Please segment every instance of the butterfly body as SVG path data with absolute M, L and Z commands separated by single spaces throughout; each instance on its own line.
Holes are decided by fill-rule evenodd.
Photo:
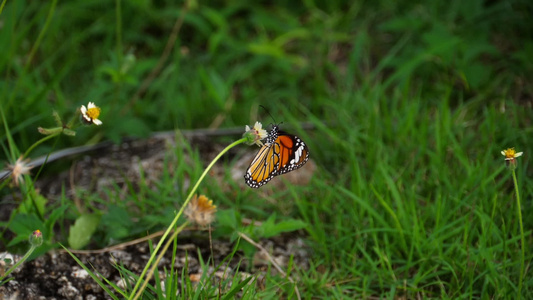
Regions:
M 297 169 L 303 166 L 309 160 L 309 151 L 307 145 L 299 137 L 279 130 L 279 126 L 274 125 L 268 135 L 265 143 L 253 159 L 244 177 L 247 184 L 253 188 L 258 188 L 267 183 L 274 177 Z

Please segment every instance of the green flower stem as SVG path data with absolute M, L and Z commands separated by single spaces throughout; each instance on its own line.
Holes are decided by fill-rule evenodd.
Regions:
M 36 245 L 31 245 L 30 249 L 28 251 L 24 256 L 24 257 L 19 260 L 18 262 L 5 272 L 4 276 L 0 277 L 0 286 L 3 282 L 4 277 L 5 278 L 13 271 L 18 267 L 26 260 L 28 259 L 28 258 L 37 247 Z
M 512 170 L 513 182 L 514 182 L 515 190 L 517 205 L 518 214 L 520 230 L 521 240 L 521 259 L 520 272 L 518 290 L 518 295 L 517 299 L 521 299 L 521 295 L 525 266 L 525 239 L 523 225 L 521 209 L 521 204 L 516 174 L 515 170 Z
M 246 142 L 247 140 L 245 137 L 232 143 L 219 153 L 207 167 L 194 186 L 190 192 L 187 198 L 183 204 L 181 208 L 161 238 L 158 244 L 154 250 L 143 271 L 139 277 L 135 286 L 131 292 L 129 299 L 134 299 L 134 296 L 139 288 L 143 278 L 147 271 L 149 267 L 152 263 L 159 250 L 172 229 L 176 224 L 194 194 L 195 194 L 198 187 L 214 164 L 228 151 L 232 148 L 239 144 Z M 141 289 L 138 294 L 143 291 Z
M 46 136 L 36 142 L 31 146 L 27 149 L 23 156 L 24 157 L 28 157 L 29 153 L 37 146 L 44 142 L 57 136 L 62 133 L 60 132 L 58 133 L 57 133 L 49 135 Z
M 172 235 L 167 241 L 165 245 L 161 251 L 160 252 L 156 260 L 150 269 L 143 283 L 143 284 L 135 296 L 134 299 L 135 300 L 139 298 L 146 287 L 153 274 L 159 263 L 169 247 L 172 242 L 183 229 L 188 225 L 189 225 L 189 221 L 186 221 L 186 222 L 176 229 Z

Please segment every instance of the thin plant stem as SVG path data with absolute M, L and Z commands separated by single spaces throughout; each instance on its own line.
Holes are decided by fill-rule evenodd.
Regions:
M 523 225 L 521 209 L 521 204 L 516 174 L 515 170 L 512 170 L 513 182 L 514 182 L 516 198 L 519 223 L 521 239 L 521 253 L 520 268 L 520 272 L 518 290 L 518 295 L 517 299 L 521 299 L 521 294 L 523 282 L 524 273 L 525 265 L 525 239 Z
M 25 70 L 27 70 L 28 69 L 35 54 L 41 43 L 43 38 L 46 33 L 51 22 L 53 16 L 55 12 L 55 8 L 57 4 L 58 0 L 53 0 L 46 18 L 45 23 L 42 30 L 40 32 L 34 44 L 29 53 L 28 58 L 25 65 Z
M 172 235 L 167 241 L 165 245 L 160 252 L 157 258 L 150 269 L 143 283 L 143 284 L 133 299 L 135 300 L 139 298 L 146 287 L 154 272 L 165 253 L 169 247 L 170 245 L 180 232 L 182 232 L 184 228 L 188 225 L 189 225 L 189 221 L 187 221 L 174 231 Z
M 129 299 L 134 299 L 134 297 L 141 284 L 142 280 L 148 269 L 151 266 L 154 259 L 169 233 L 175 225 L 193 196 L 196 192 L 197 189 L 209 171 L 214 165 L 224 154 L 237 145 L 245 142 L 247 138 L 243 138 L 232 143 L 219 153 L 207 167 L 202 174 L 198 180 L 195 185 L 191 190 L 187 198 L 183 204 L 173 220 L 161 238 L 159 242 L 146 265 L 131 293 Z
M 1 277 L 0 278 L 0 284 L 2 283 L 3 279 L 7 277 L 10 273 L 20 266 L 24 261 L 28 259 L 29 255 L 30 256 L 37 246 L 33 245 L 32 244 L 30 248 L 28 251 L 18 262 L 5 272 L 5 274 Z
M 79 109 L 77 112 L 72 118 L 66 126 L 62 124 L 57 125 L 62 126 L 63 130 L 57 132 L 46 136 L 36 142 L 27 149 L 23 156 L 24 157 L 28 157 L 28 156 L 31 152 L 36 147 L 42 143 L 59 135 L 63 133 L 65 129 L 68 129 L 73 130 L 74 128 L 74 122 L 78 117 L 79 113 Z
M 213 270 L 215 270 L 214 255 L 212 239 L 212 229 L 211 224 L 208 225 L 209 241 L 211 254 L 211 258 L 212 266 Z
M 31 146 L 27 149 L 23 156 L 24 157 L 28 157 L 29 153 L 37 146 L 42 143 L 59 135 L 62 132 L 59 132 L 54 134 L 48 135 L 46 136 L 36 142 Z
M 257 243 L 245 234 L 240 232 L 239 231 L 239 236 L 254 246 L 258 249 L 262 250 L 261 251 L 268 259 L 279 273 L 290 281 L 294 286 L 295 293 L 298 300 L 301 300 L 301 298 L 297 284 L 279 265 L 264 247 Z
M 7 2 L 7 0 L 4 0 L 0 6 L 0 16 L 2 12 L 4 7 Z
M 4 113 L 3 105 L 0 105 L 0 113 L 3 125 L 4 125 L 5 133 L 7 140 L 11 157 L 16 160 L 16 149 L 15 151 L 16 146 L 8 126 L 8 123 Z

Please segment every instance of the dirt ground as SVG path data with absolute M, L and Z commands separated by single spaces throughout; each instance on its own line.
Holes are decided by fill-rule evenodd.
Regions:
M 0 287 L 0 299 L 112 299 L 76 262 L 69 254 L 62 251 L 53 251 L 24 264 L 12 273 L 13 280 Z M 106 278 L 121 287 L 126 286 L 116 267 L 117 262 L 136 274 L 140 274 L 149 257 L 148 244 L 144 242 L 116 250 L 106 251 L 102 253 L 77 253 L 76 256 L 85 264 L 93 267 Z M 215 266 L 219 266 L 223 259 L 230 255 L 233 245 L 225 241 L 213 240 L 213 256 L 211 254 L 208 242 L 204 241 L 200 242 L 190 237 L 181 237 L 179 241 L 176 261 L 174 265 L 176 272 L 180 273 L 187 263 L 188 277 L 194 284 L 202 275 L 202 270 L 199 262 L 198 253 L 202 254 L 202 260 L 207 261 L 210 257 L 214 257 Z M 258 251 L 253 260 L 253 266 L 239 251 L 231 261 L 226 262 L 217 269 L 209 268 L 209 275 L 212 275 L 212 284 L 216 285 L 222 278 L 232 278 L 235 274 L 244 278 L 251 276 L 256 278 L 254 282 L 258 287 L 263 285 L 262 280 L 270 263 L 266 255 Z M 296 263 L 300 268 L 307 268 L 306 258 L 307 254 L 303 240 L 292 234 L 267 240 L 261 241 L 261 244 L 281 267 L 285 268 L 291 255 Z M 165 268 L 170 269 L 171 255 L 170 250 L 159 264 L 161 271 Z M 164 279 L 164 273 L 160 271 L 160 277 Z M 276 272 L 275 268 L 270 268 L 271 272 Z
M 155 182 L 165 166 L 163 161 L 166 151 L 177 144 L 174 133 L 157 135 L 145 140 L 130 140 L 118 146 L 108 143 L 71 155 L 66 151 L 55 160 L 71 161 L 71 168 L 53 176 L 48 176 L 38 180 L 36 186 L 45 197 L 52 199 L 60 193 L 63 185 L 73 189 L 81 187 L 97 191 L 104 186 L 123 183 L 124 173 L 131 180 L 141 180 L 140 166 L 144 167 L 144 180 Z M 67 252 L 57 249 L 24 264 L 11 274 L 12 280 L 0 287 L 0 299 L 112 299 L 105 292 L 76 262 Z M 252 283 L 262 287 L 261 281 L 266 271 L 277 272 L 275 268 L 269 268 L 273 259 L 284 271 L 292 254 L 295 268 L 307 269 L 308 249 L 304 243 L 303 232 L 280 235 L 274 238 L 258 241 L 261 246 L 269 252 L 270 256 L 259 250 L 253 260 L 247 259 L 239 250 L 231 261 L 227 261 L 218 269 L 209 268 L 214 284 L 225 276 L 231 278 L 236 274 L 243 277 L 252 276 L 257 279 Z M 125 285 L 116 267 L 117 262 L 136 274 L 140 274 L 149 257 L 148 240 L 138 240 L 126 246 L 78 253 L 75 255 L 85 264 L 93 266 L 99 273 L 119 286 Z M 187 273 L 192 282 L 199 279 L 202 271 L 199 262 L 199 254 L 204 262 L 213 257 L 216 267 L 232 252 L 234 245 L 225 240 L 212 240 L 212 253 L 209 244 L 209 235 L 207 231 L 190 228 L 178 236 L 178 256 L 174 265 L 179 274 L 188 262 Z M 193 133 L 183 136 L 197 148 L 208 163 L 223 147 L 206 142 L 205 133 Z M 255 151 L 255 149 L 244 155 L 236 150 L 228 153 L 229 156 L 242 156 L 232 169 L 232 177 L 242 182 L 242 175 Z M 315 168 L 314 163 L 310 161 L 307 172 L 295 172 L 287 174 L 287 181 L 298 185 L 307 183 Z M 9 205 L 13 200 L 8 197 L 1 200 L 2 208 L 0 219 L 4 222 L 15 205 Z M 160 271 L 164 268 L 170 269 L 171 253 L 169 250 L 160 264 Z M 223 170 L 215 168 L 209 175 L 225 174 Z M 281 183 L 274 180 L 269 184 L 271 189 Z M 151 242 L 157 243 L 158 238 L 154 237 Z M 268 193 L 269 189 L 262 189 L 262 193 Z M 13 255 L 16 261 L 20 256 Z M 6 249 L 0 249 L 0 254 Z

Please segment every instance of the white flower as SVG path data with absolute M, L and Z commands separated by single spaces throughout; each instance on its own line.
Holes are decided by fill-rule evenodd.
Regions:
M 82 114 L 82 119 L 85 123 L 90 124 L 101 125 L 102 123 L 98 118 L 100 114 L 101 109 L 94 104 L 93 102 L 89 102 L 87 107 L 84 106 L 86 105 L 82 105 L 80 110 Z
M 261 146 L 264 144 L 260 141 L 264 139 L 268 136 L 267 130 L 262 129 L 262 125 L 261 123 L 256 121 L 256 122 L 253 128 L 251 128 L 247 125 L 246 124 L 244 136 L 248 139 L 247 143 L 251 145 L 251 144 L 255 144 L 259 146 Z
M 513 160 L 518 157 L 519 157 L 524 153 L 522 152 L 518 152 L 517 154 L 514 148 L 509 148 L 500 152 L 504 157 L 505 155 L 505 160 Z
M 29 174 L 30 172 L 29 171 L 34 167 L 32 166 L 28 166 L 29 160 L 30 159 L 23 160 L 22 156 L 17 159 L 17 160 L 14 165 L 8 165 L 9 169 L 11 169 L 12 173 L 11 176 L 16 186 L 19 186 L 19 183 L 23 183 L 24 181 L 23 175 Z

